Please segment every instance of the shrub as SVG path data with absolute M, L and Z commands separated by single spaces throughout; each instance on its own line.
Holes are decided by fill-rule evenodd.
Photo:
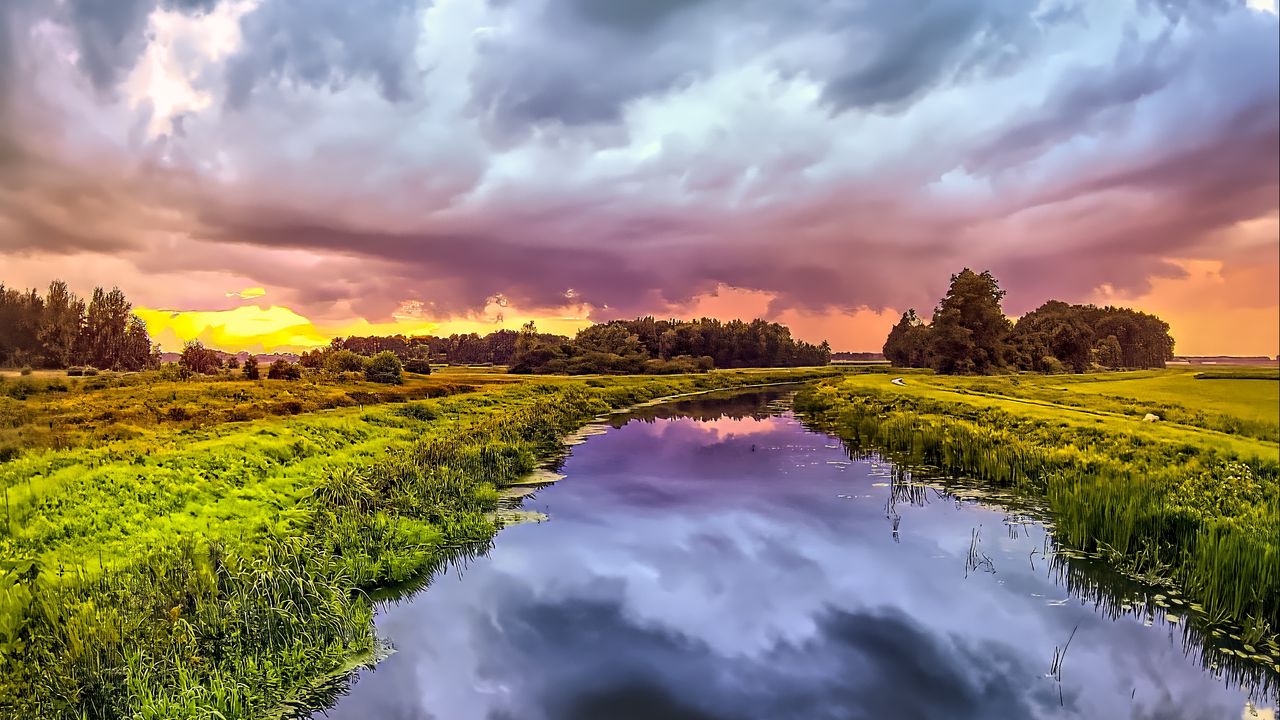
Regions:
M 405 360 L 403 368 L 405 372 L 427 375 L 431 373 L 431 365 L 429 359 L 423 358 L 410 358 Z
M 250 356 L 244 363 L 242 367 L 242 374 L 246 380 L 258 380 L 260 377 L 260 371 L 256 357 Z
M 100 372 L 97 368 L 91 367 L 85 367 L 83 373 L 84 376 L 97 376 Z
M 298 365 L 290 363 L 283 359 L 276 359 L 268 368 L 268 379 L 296 380 L 301 377 L 301 369 Z
M 373 382 L 388 384 L 399 384 L 403 383 L 402 374 L 402 366 L 397 356 L 389 351 L 383 351 L 374 356 L 370 361 L 365 371 L 366 379 Z
M 343 349 L 328 353 L 323 362 L 323 367 L 329 373 L 355 372 L 365 371 L 368 359 L 349 350 Z
M 434 402 L 418 402 L 404 405 L 395 409 L 395 413 L 404 417 L 421 421 L 428 421 L 436 419 L 439 415 L 438 405 Z
M 194 374 L 214 374 L 221 368 L 221 362 L 216 351 L 205 347 L 199 340 L 192 340 L 185 345 L 178 362 L 181 367 L 188 371 L 187 376 Z
M 20 375 L 24 376 L 28 376 L 32 374 L 33 370 L 31 367 L 27 366 L 20 369 Z
M 85 375 L 85 368 L 78 366 L 72 366 L 67 369 L 66 374 L 71 377 L 77 377 Z
M 1043 373 L 1048 374 L 1062 374 L 1068 372 L 1066 365 L 1056 358 L 1052 356 L 1044 356 L 1041 360 L 1041 368 Z

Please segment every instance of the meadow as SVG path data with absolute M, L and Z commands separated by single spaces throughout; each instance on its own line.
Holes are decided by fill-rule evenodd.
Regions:
M 489 540 L 496 530 L 499 491 L 562 450 L 562 436 L 601 413 L 668 395 L 831 376 L 829 369 L 719 371 L 689 376 L 631 377 L 514 377 L 492 372 L 450 371 L 409 378 L 403 386 L 372 386 L 352 378 L 282 381 L 223 379 L 171 381 L 147 373 L 104 378 L 6 377 L 3 409 L 3 436 L 10 449 L 0 472 L 5 503 L 0 548 L 0 713 L 3 717 L 146 718 L 264 717 L 281 710 L 291 698 L 374 650 L 369 593 L 397 584 L 419 581 L 451 554 Z
M 1212 635 L 1236 642 L 1231 652 L 1280 671 L 1280 496 L 1280 382 L 1264 371 L 1198 373 L 1190 369 L 1059 376 L 1021 374 L 990 377 L 942 377 L 927 372 L 857 375 L 823 381 L 799 393 L 796 406 L 818 426 L 839 435 L 857 450 L 885 453 L 906 464 L 944 475 L 961 475 L 1016 489 L 1045 503 L 1059 541 L 1074 551 L 1105 559 L 1125 573 L 1148 584 L 1168 587 L 1170 596 L 1184 597 L 1196 621 Z

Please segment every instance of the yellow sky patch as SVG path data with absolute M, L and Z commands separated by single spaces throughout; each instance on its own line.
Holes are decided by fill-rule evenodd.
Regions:
M 144 320 L 153 339 L 166 351 L 178 351 L 188 340 L 197 339 L 207 346 L 230 352 L 243 350 L 253 352 L 300 351 L 328 345 L 332 337 L 359 335 L 446 335 L 471 332 L 486 334 L 499 329 L 515 329 L 532 319 L 541 331 L 572 335 L 591 322 L 583 317 L 557 315 L 537 317 L 508 311 L 498 318 L 456 318 L 438 321 L 409 317 L 398 317 L 392 321 L 379 323 L 358 319 L 339 324 L 319 326 L 308 318 L 287 307 L 245 305 L 230 310 L 208 311 L 180 311 L 140 307 L 134 310 Z

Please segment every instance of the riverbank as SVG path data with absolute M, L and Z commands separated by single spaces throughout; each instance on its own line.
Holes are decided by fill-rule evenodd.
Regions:
M 17 717 L 172 718 L 261 716 L 372 645 L 371 608 L 364 592 L 420 576 L 453 547 L 490 539 L 500 489 L 561 449 L 561 437 L 583 423 L 613 409 L 689 392 L 830 376 L 831 369 L 717 371 L 691 376 L 496 379 L 490 383 L 455 383 L 439 398 L 362 406 L 351 398 L 310 412 L 245 421 L 192 422 L 190 418 L 135 426 L 121 437 L 58 449 L 28 448 L 0 467 L 6 502 L 5 532 L 0 538 L 0 710 Z M 222 380 L 204 384 L 233 406 L 266 384 Z M 419 382 L 444 386 L 444 375 Z M 89 394 L 82 402 L 108 402 Z
M 799 393 L 796 406 L 816 424 L 866 451 L 884 450 L 900 461 L 1037 493 L 1046 499 L 1059 541 L 1082 552 L 1097 554 L 1129 573 L 1155 583 L 1169 583 L 1181 589 L 1198 621 L 1236 640 L 1234 651 L 1280 670 L 1276 633 L 1280 623 L 1280 458 L 1275 380 L 1198 378 L 1190 370 L 1076 376 L 940 377 L 922 373 L 903 374 L 901 385 L 891 382 L 895 375 L 855 376 L 822 382 Z

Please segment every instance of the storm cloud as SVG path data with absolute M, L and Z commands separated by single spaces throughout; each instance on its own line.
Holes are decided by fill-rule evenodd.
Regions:
M 690 0 L 619 4 L 600 0 L 303 2 L 296 0 L 15 0 L 0 9 L 0 252 L 24 268 L 10 283 L 42 284 L 69 257 L 86 264 L 110 257 L 130 295 L 151 306 L 191 306 L 182 278 L 195 271 L 237 287 L 259 286 L 304 314 L 385 320 L 408 302 L 441 317 L 478 312 L 496 297 L 532 312 L 579 303 L 594 317 L 678 312 L 727 287 L 764 293 L 771 314 L 929 310 L 950 273 L 965 265 L 994 269 L 1010 291 L 1008 308 L 1020 313 L 1052 295 L 1071 301 L 1147 292 L 1160 280 L 1184 276 L 1186 261 L 1220 262 L 1224 276 L 1266 257 L 1280 267 L 1270 229 L 1280 208 L 1280 45 L 1276 13 L 1257 2 L 1018 2 L 934 0 L 914 6 L 834 1 Z

